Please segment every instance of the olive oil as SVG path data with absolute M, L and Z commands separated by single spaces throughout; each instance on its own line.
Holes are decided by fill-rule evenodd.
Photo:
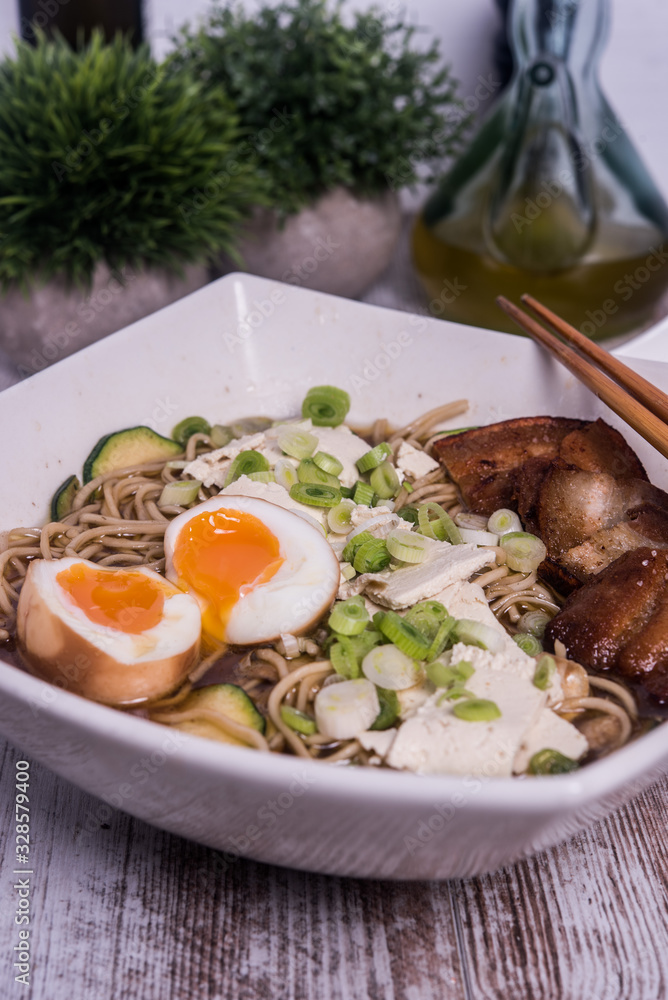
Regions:
M 519 328 L 495 303 L 496 296 L 503 295 L 519 304 L 521 294 L 530 293 L 593 340 L 612 337 L 642 326 L 651 320 L 668 285 L 668 240 L 664 246 L 659 232 L 653 244 L 641 253 L 620 258 L 586 257 L 570 269 L 545 273 L 530 272 L 500 261 L 482 248 L 471 249 L 444 242 L 418 217 L 413 234 L 413 258 L 419 277 L 430 299 L 430 310 L 433 315 L 453 321 L 519 334 Z
M 643 326 L 660 314 L 660 301 L 668 288 L 668 208 L 625 130 L 599 88 L 596 68 L 605 37 L 609 10 L 607 0 L 513 0 L 507 32 L 514 59 L 514 75 L 468 145 L 433 192 L 414 228 L 413 241 L 414 266 L 429 296 L 432 314 L 451 320 L 518 333 L 516 326 L 494 303 L 499 294 L 517 302 L 524 292 L 534 296 L 593 339 L 613 337 Z

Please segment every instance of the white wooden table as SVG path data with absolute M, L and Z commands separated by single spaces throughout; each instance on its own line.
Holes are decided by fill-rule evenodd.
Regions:
M 5 842 L 0 871 L 0 1000 L 319 1000 L 603 1000 L 659 1000 L 668 996 L 668 781 L 653 787 L 624 809 L 559 848 L 491 876 L 447 883 L 396 884 L 347 880 L 281 870 L 242 860 L 223 866 L 215 852 L 150 827 L 104 805 L 36 764 L 31 764 L 30 986 L 15 982 L 14 964 L 21 926 L 15 923 L 21 875 L 14 874 L 15 763 L 25 755 L 0 741 L 0 834 Z M 421 297 L 407 269 L 405 240 L 392 268 L 366 298 L 382 305 L 419 309 Z M 4 367 L 5 385 L 12 373 Z
M 100 803 L 34 763 L 31 768 L 32 891 L 30 900 L 31 986 L 15 983 L 12 962 L 19 929 L 14 923 L 19 875 L 14 875 L 12 841 L 15 763 L 23 754 L 7 745 L 0 756 L 1 828 L 8 842 L 0 872 L 0 996 L 9 1000 L 21 997 L 57 1000 L 347 1000 L 647 1000 L 668 996 L 667 859 L 668 783 L 662 782 L 624 809 L 559 848 L 494 875 L 462 881 L 402 884 L 339 879 L 283 870 L 240 860 L 223 871 L 216 852 L 159 831 L 114 810 L 106 822 L 99 819 Z

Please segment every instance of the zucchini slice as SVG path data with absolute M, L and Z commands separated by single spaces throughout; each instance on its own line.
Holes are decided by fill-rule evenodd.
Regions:
M 70 512 L 75 495 L 82 486 L 77 476 L 72 475 L 67 478 L 55 492 L 52 498 L 50 508 L 51 521 L 59 521 Z
M 253 702 L 243 689 L 236 685 L 227 683 L 207 686 L 193 691 L 178 708 L 179 712 L 204 708 L 217 712 L 243 725 L 254 729 L 264 735 L 266 725 L 264 717 L 260 714 Z M 248 745 L 228 734 L 214 723 L 206 719 L 175 723 L 177 729 L 199 736 L 238 746 Z
M 183 451 L 182 446 L 175 441 L 160 435 L 147 426 L 139 426 L 108 434 L 101 438 L 94 447 L 85 461 L 83 469 L 83 478 L 84 484 L 101 475 L 119 469 L 154 461 L 172 459 Z

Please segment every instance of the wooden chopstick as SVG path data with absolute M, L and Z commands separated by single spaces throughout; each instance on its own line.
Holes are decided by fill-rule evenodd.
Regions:
M 664 456 L 668 459 L 668 426 L 640 401 L 596 368 L 591 363 L 537 322 L 534 318 L 504 297 L 500 295 L 496 300 L 498 305 L 527 333 L 543 346 L 600 399 Z M 620 362 L 616 362 L 624 371 L 623 376 L 625 380 L 630 370 Z
M 526 294 L 520 298 L 535 313 L 548 323 L 567 341 L 573 345 L 583 354 L 589 357 L 603 370 L 624 387 L 659 418 L 668 424 L 668 396 L 659 389 L 609 353 L 583 335 L 575 328 L 530 295 Z

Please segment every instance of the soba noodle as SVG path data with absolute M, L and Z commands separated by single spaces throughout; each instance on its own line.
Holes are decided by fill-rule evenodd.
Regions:
M 0 555 L 0 641 L 11 645 L 15 634 L 17 601 L 28 566 L 33 559 L 51 560 L 73 555 L 106 566 L 144 566 L 164 574 L 163 536 L 169 522 L 186 508 L 175 506 L 156 506 L 164 485 L 182 478 L 187 462 L 216 447 L 207 434 L 195 434 L 189 438 L 183 459 L 139 465 L 101 475 L 78 490 L 67 516 L 38 528 L 17 528 L 7 533 Z M 317 631 L 314 637 L 295 639 L 290 660 L 282 642 L 235 657 L 234 679 L 267 715 L 266 736 L 211 709 L 180 710 L 179 706 L 210 671 L 231 655 L 224 646 L 206 647 L 203 658 L 179 690 L 141 709 L 154 721 L 168 725 L 204 719 L 238 741 L 266 752 L 290 752 L 302 758 L 317 758 L 332 762 L 379 762 L 355 740 L 336 740 L 317 734 L 302 736 L 284 723 L 280 708 L 286 704 L 308 713 L 321 686 L 336 676 L 330 660 L 323 658 Z M 532 573 L 515 573 L 505 565 L 505 550 L 496 548 L 496 567 L 479 573 L 475 581 L 482 586 L 492 611 L 512 635 L 519 618 L 528 611 L 543 611 L 551 616 L 559 610 L 559 598 Z M 637 712 L 633 698 L 623 686 L 611 680 L 592 676 L 589 682 L 602 693 L 600 697 L 571 698 L 556 706 L 557 712 L 570 718 L 598 714 L 618 720 L 617 746 L 629 739 Z M 387 439 L 395 455 L 403 440 L 429 453 L 438 435 L 435 427 L 468 409 L 463 400 L 430 411 L 397 431 L 391 432 L 386 419 L 377 420 L 366 436 L 374 445 Z M 452 516 L 462 510 L 455 486 L 440 468 L 402 488 L 395 501 L 395 509 L 421 501 L 436 501 Z M 201 487 L 196 502 L 204 501 L 219 491 Z

